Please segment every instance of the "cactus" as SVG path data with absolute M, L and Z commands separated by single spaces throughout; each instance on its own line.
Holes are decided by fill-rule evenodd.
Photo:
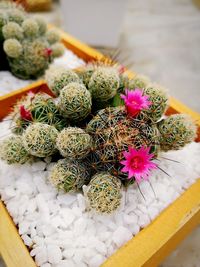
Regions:
M 65 46 L 63 44 L 59 43 L 54 43 L 56 44 L 52 44 L 51 49 L 52 47 L 52 55 L 54 58 L 59 57 L 64 54 Z
M 150 121 L 154 123 L 160 120 L 161 118 L 164 114 L 168 106 L 168 102 L 169 98 L 167 94 L 165 89 L 160 86 L 157 85 L 157 84 L 153 84 L 143 90 L 144 94 L 148 96 L 151 103 L 150 107 L 146 110 L 142 111 L 138 118 L 139 119 L 146 121 L 150 120 Z
M 6 161 L 9 164 L 13 164 L 17 163 L 22 164 L 26 163 L 29 159 L 30 157 L 28 153 L 25 149 L 23 145 L 23 141 L 21 136 L 12 136 L 8 138 L 3 140 L 1 143 L 1 150 L 0 155 L 1 159 Z
M 86 157 L 92 148 L 92 139 L 89 134 L 88 134 L 83 130 L 81 128 L 73 127 L 69 127 L 64 129 L 63 129 L 58 135 L 56 143 L 57 148 L 62 156 L 65 157 L 72 159 L 80 159 Z
M 9 57 L 15 59 L 13 58 L 18 58 L 22 53 L 23 50 L 22 46 L 18 40 L 14 39 L 9 39 L 5 41 L 3 46 L 4 48 L 4 50 Z
M 47 39 L 50 44 L 52 44 L 56 43 L 60 41 L 60 36 L 56 30 L 55 29 L 51 29 L 47 31 L 46 36 Z
M 55 153 L 56 147 L 55 149 L 56 140 L 58 133 L 58 132 L 55 127 L 45 124 L 39 123 L 36 123 L 29 125 L 25 131 L 22 137 L 23 139 L 23 144 L 28 153 L 34 156 L 41 157 L 46 157 L 51 155 Z
M 83 83 L 88 90 L 89 83 L 92 75 L 94 71 L 94 66 L 91 64 L 89 64 L 85 66 L 77 69 L 76 71 L 80 79 Z
M 128 85 L 128 89 L 133 90 L 137 88 L 145 89 L 150 83 L 150 82 L 149 78 L 143 75 L 136 75 L 135 77 L 129 80 Z
M 35 95 L 33 94 L 29 94 L 25 97 L 19 101 L 17 103 L 14 107 L 14 110 L 10 115 L 13 120 L 13 122 L 12 129 L 13 133 L 20 134 L 25 130 L 30 123 L 34 123 L 38 122 L 46 124 L 53 126 L 59 131 L 60 131 L 65 127 L 66 127 L 68 123 L 66 119 L 62 117 L 53 99 L 45 94 L 40 93 Z M 30 113 L 30 119 L 24 118 L 21 113 L 21 108 L 23 108 L 24 106 L 24 110 Z
M 97 101 L 102 101 L 100 102 L 106 101 L 114 97 L 115 96 L 120 85 L 120 80 L 118 72 L 114 68 L 110 67 L 100 67 L 96 70 L 95 70 L 91 77 L 88 87 L 88 88 L 92 95 L 92 98 Z
M 177 114 L 169 116 L 165 119 L 164 119 L 158 123 L 158 128 L 160 132 L 161 136 L 160 137 L 160 142 L 161 150 L 163 151 L 174 150 L 178 150 L 194 140 L 196 136 L 196 130 L 197 130 L 195 125 L 189 116 L 182 114 Z
M 5 39 L 14 38 L 19 40 L 23 39 L 23 31 L 20 25 L 15 22 L 11 22 L 7 23 L 2 29 L 2 32 Z
M 92 102 L 90 93 L 85 87 L 83 84 L 72 82 L 74 83 L 70 83 L 61 90 L 58 105 L 64 117 L 65 117 L 72 121 L 79 121 L 84 119 L 90 114 L 91 110 Z
M 84 164 L 78 161 L 70 161 L 66 159 L 62 159 L 57 162 L 54 166 L 50 173 L 49 178 L 50 181 L 52 185 L 54 185 L 57 189 L 62 190 L 66 192 L 72 192 L 80 190 L 84 184 L 87 184 L 89 180 L 89 173 L 86 168 Z
M 58 34 L 54 33 L 54 35 L 52 34 L 52 30 L 46 32 L 46 25 L 42 19 L 35 18 L 28 18 L 25 12 L 17 7 L 16 5 L 4 2 L 0 4 L 0 53 L 5 62 L 9 64 L 9 67 L 12 73 L 16 76 L 23 79 L 27 79 L 36 78 L 42 75 L 54 58 L 55 57 L 60 56 L 63 52 L 63 48 L 60 47 L 57 42 L 59 39 Z M 4 62 L 2 65 L 6 65 Z M 50 39 L 50 42 L 47 40 Z
M 30 111 L 32 115 L 32 121 L 35 122 L 39 122 L 47 124 L 55 127 L 59 131 L 63 129 L 68 124 L 67 120 L 62 117 L 57 107 L 52 98 L 43 94 L 37 94 L 33 99 L 29 107 L 28 108 Z
M 142 146 L 147 147 L 151 146 L 151 151 L 155 153 L 159 148 L 157 141 L 159 134 L 157 129 L 155 125 L 146 124 L 134 119 L 127 117 L 124 107 L 117 107 L 115 108 L 107 108 L 100 111 L 97 114 L 88 124 L 86 130 L 93 138 L 96 150 L 95 151 L 99 156 L 101 160 L 104 164 L 109 162 L 114 164 L 119 161 L 123 159 L 122 151 L 127 150 L 129 146 L 136 147 L 134 148 L 138 149 Z
M 50 69 L 46 71 L 45 79 L 46 79 L 48 86 L 53 93 L 57 96 L 60 94 L 61 89 L 62 89 L 67 85 L 70 83 L 75 82 L 79 83 L 80 82 L 81 82 L 77 74 L 71 70 L 66 70 L 65 68 L 61 67 L 51 67 Z
M 97 174 L 93 176 L 86 190 L 85 195 L 88 202 L 90 208 L 95 210 L 96 212 L 105 213 L 111 213 L 117 209 L 120 206 L 122 194 L 121 196 L 121 183 L 119 179 L 114 176 L 113 176 L 108 173 L 97 173 Z

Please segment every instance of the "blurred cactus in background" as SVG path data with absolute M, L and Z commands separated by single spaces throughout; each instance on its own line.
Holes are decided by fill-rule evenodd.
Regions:
M 1 69 L 9 67 L 9 68 L 14 75 L 22 79 L 35 79 L 43 74 L 55 57 L 61 56 L 64 50 L 62 45 L 59 42 L 59 35 L 54 29 L 47 30 L 46 23 L 40 18 L 30 18 L 25 12 L 22 7 L 19 6 L 10 2 L 3 1 L 0 5 L 0 46 L 1 54 L 4 60 L 1 64 Z

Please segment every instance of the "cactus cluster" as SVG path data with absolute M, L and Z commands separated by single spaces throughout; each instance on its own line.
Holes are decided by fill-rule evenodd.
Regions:
M 68 125 L 68 121 L 64 118 L 62 116 L 56 104 L 54 99 L 46 95 L 41 93 L 35 94 L 30 93 L 25 97 L 18 101 L 12 113 L 11 112 L 11 117 L 13 121 L 12 125 L 12 129 L 13 133 L 20 134 L 22 134 L 25 129 L 32 123 L 40 122 L 41 123 L 47 124 L 53 126 L 58 130 L 60 131 L 61 130 Z M 23 114 L 22 109 L 23 108 L 26 113 L 30 114 L 29 119 L 27 116 Z
M 14 122 L 13 130 L 17 135 L 4 141 L 2 145 L 1 158 L 5 160 L 10 164 L 15 163 L 24 163 L 30 159 L 50 157 L 55 164 L 49 174 L 49 180 L 57 189 L 66 192 L 72 192 L 83 189 L 87 204 L 89 208 L 102 213 L 110 213 L 114 211 L 120 206 L 121 188 L 147 178 L 151 169 L 156 167 L 154 160 L 158 158 L 160 151 L 176 150 L 193 141 L 196 133 L 196 128 L 190 118 L 181 114 L 164 116 L 168 103 L 168 95 L 159 85 L 151 83 L 145 78 L 139 75 L 129 80 L 127 74 L 117 72 L 117 66 L 98 65 L 94 66 L 90 65 L 76 71 L 66 70 L 62 68 L 48 70 L 46 76 L 48 85 L 57 98 L 53 98 L 42 94 L 30 94 L 18 102 L 11 115 Z M 58 37 L 52 32 L 48 36 L 49 42 L 54 42 Z M 119 99 L 122 92 L 120 105 L 116 106 L 115 97 Z M 98 103 L 104 104 L 105 108 L 97 110 Z M 130 88 L 125 89 L 130 84 Z
M 41 76 L 48 67 L 50 62 L 56 57 L 62 55 L 64 51 L 64 47 L 59 41 L 59 36 L 57 32 L 52 29 L 48 30 L 45 22 L 40 18 L 31 18 L 27 15 L 23 9 L 16 5 L 5 1 L 3 1 L 0 5 L 0 52 L 9 65 L 9 68 L 14 75 L 22 79 L 33 79 Z

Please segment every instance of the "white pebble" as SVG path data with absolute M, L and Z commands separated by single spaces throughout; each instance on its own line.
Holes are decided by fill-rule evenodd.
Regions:
M 119 227 L 118 227 L 116 231 L 113 234 L 113 240 L 116 245 L 120 247 L 121 246 L 125 243 L 132 238 L 132 233 L 126 228 L 122 226 L 121 226 Z
M 105 260 L 105 259 L 102 255 L 98 254 L 92 258 L 89 262 L 89 266 L 92 267 L 99 267 Z
M 55 245 L 48 245 L 47 248 L 48 261 L 53 264 L 57 264 L 61 261 L 62 257 L 62 255 L 61 251 L 59 247 Z

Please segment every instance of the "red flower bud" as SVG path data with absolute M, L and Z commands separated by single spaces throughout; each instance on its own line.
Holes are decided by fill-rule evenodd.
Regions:
M 26 109 L 25 109 L 24 105 L 21 105 L 20 108 L 20 114 L 21 118 L 28 121 L 32 121 L 32 116 L 30 111 Z

